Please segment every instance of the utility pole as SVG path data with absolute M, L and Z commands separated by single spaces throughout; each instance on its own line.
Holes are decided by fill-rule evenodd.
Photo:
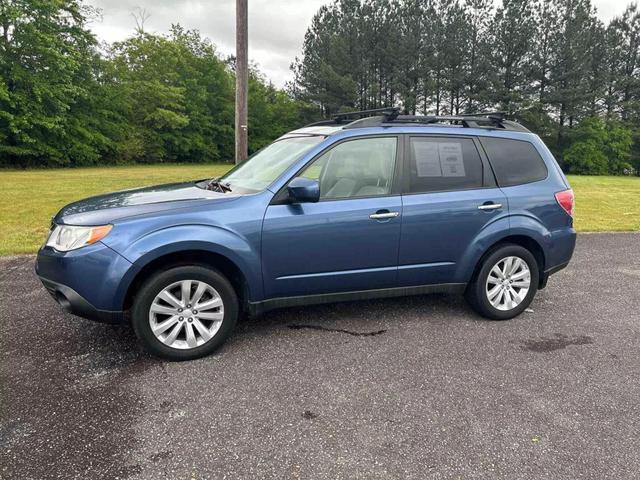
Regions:
M 247 4 L 248 0 L 236 0 L 236 69 L 235 67 L 236 81 L 235 114 L 235 163 L 238 164 L 246 160 L 248 155 L 248 8 Z

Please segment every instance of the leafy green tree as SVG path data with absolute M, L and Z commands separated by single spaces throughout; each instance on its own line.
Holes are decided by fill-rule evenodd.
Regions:
M 638 115 L 640 112 L 640 12 L 636 3 L 633 3 L 628 6 L 623 15 L 613 22 L 620 33 L 624 55 L 621 66 L 620 90 L 621 92 L 621 115 L 623 120 L 629 120 L 633 115 L 636 121 L 640 120 Z
M 467 0 L 464 6 L 468 25 L 465 31 L 468 37 L 468 47 L 465 77 L 465 84 L 467 101 L 466 112 L 470 113 L 478 111 L 487 107 L 486 93 L 488 88 L 488 77 L 490 70 L 489 54 L 491 46 L 488 41 L 490 21 L 492 17 L 493 0 Z
M 392 72 L 386 71 L 381 72 L 384 77 L 389 79 L 387 86 L 391 86 L 393 93 L 385 94 L 383 103 L 387 103 L 387 98 L 395 94 L 402 98 L 405 110 L 409 113 L 416 114 L 420 97 L 425 90 L 421 83 L 428 82 L 429 71 L 426 62 L 426 56 L 434 50 L 427 35 L 423 34 L 432 28 L 430 19 L 424 10 L 429 8 L 429 2 L 423 2 L 416 0 L 410 0 L 401 4 L 391 5 L 390 8 L 394 10 L 394 23 L 397 30 L 397 41 L 386 41 L 384 49 L 381 53 L 381 64 Z
M 590 175 L 605 175 L 609 173 L 608 160 L 597 138 L 588 138 L 583 140 L 574 142 L 565 152 L 564 159 L 566 165 L 572 173 Z
M 91 126 L 101 122 L 93 113 L 93 96 L 97 88 L 92 73 L 92 67 L 96 65 L 95 39 L 86 27 L 87 10 L 76 0 L 14 0 L 0 2 L 0 163 L 7 165 L 26 166 L 43 164 L 66 165 L 98 162 L 102 151 L 109 148 L 111 141 Z M 88 126 L 83 120 L 93 118 Z
M 530 83 L 528 75 L 531 60 L 530 55 L 535 25 L 532 4 L 529 0 L 503 0 L 502 4 L 497 10 L 489 28 L 491 33 L 490 43 L 492 47 L 490 56 L 492 79 L 492 95 L 494 102 L 500 109 L 513 113 L 521 108 Z
M 170 161 L 185 162 L 215 161 L 232 157 L 233 133 L 231 126 L 233 117 L 233 80 L 224 63 L 217 56 L 210 42 L 201 38 L 197 32 L 184 30 L 181 26 L 173 26 L 169 37 L 140 32 L 125 41 L 116 43 L 111 48 L 109 54 L 126 108 L 123 114 L 129 126 L 122 146 L 117 153 L 127 160 L 150 162 Z
M 469 43 L 467 15 L 463 7 L 457 2 L 452 2 L 443 9 L 443 33 L 445 41 L 441 47 L 444 58 L 444 80 L 448 102 L 448 110 L 450 114 L 459 114 L 464 107 L 465 101 L 465 67 L 468 62 Z
M 607 124 L 601 118 L 590 117 L 583 120 L 573 133 L 574 140 L 563 156 L 565 165 L 572 173 L 595 175 L 605 175 L 611 173 L 619 174 L 632 168 L 630 163 L 632 143 L 632 131 L 616 123 Z
M 632 132 L 632 144 L 631 155 L 629 161 L 633 169 L 633 171 L 636 175 L 640 175 L 640 130 L 637 129 Z
M 292 64 L 295 80 L 285 92 L 274 87 L 254 67 L 250 76 L 249 133 L 250 151 L 255 151 L 288 130 L 339 111 L 399 105 L 408 113 L 458 113 L 494 109 L 505 109 L 536 131 L 566 166 L 575 172 L 622 173 L 640 166 L 640 12 L 634 3 L 606 26 L 597 19 L 591 0 L 503 0 L 495 6 L 493 0 L 337 0 L 318 9 L 305 36 L 302 56 Z M 0 0 L 0 166 L 62 166 L 138 162 L 203 162 L 233 159 L 234 72 L 232 58 L 223 59 L 209 40 L 198 33 L 175 24 L 167 36 L 145 33 L 143 21 L 129 38 L 99 50 L 86 22 L 95 13 L 78 0 Z
M 534 82 L 532 91 L 535 101 L 543 110 L 547 100 L 547 95 L 548 87 L 551 82 L 550 75 L 555 53 L 555 33 L 559 28 L 561 21 L 561 13 L 556 4 L 557 0 L 542 0 L 534 11 L 534 17 L 536 29 L 533 45 L 531 64 L 531 77 Z
M 81 4 L 81 0 L 13 0 L 0 2 L 0 165 L 19 166 L 75 166 L 103 163 L 154 162 L 199 162 L 229 160 L 233 158 L 234 77 L 232 69 L 217 53 L 212 43 L 197 32 L 173 25 L 169 35 L 147 34 L 141 25 L 131 37 L 107 47 L 105 56 L 99 53 L 95 39 L 86 26 L 87 19 L 95 13 Z M 310 117 L 310 108 L 270 85 L 256 73 L 252 80 L 250 142 L 254 150 Z
M 291 98 L 287 93 L 277 89 L 271 84 L 266 82 L 255 68 L 250 73 L 249 90 L 249 151 L 252 153 L 266 146 L 279 136 L 305 123 L 305 120 L 310 120 L 310 107 Z
M 558 0 L 557 5 L 561 16 L 561 20 L 558 29 L 553 37 L 554 58 L 550 73 L 550 87 L 548 102 L 557 111 L 558 123 L 557 146 L 561 149 L 566 146 L 564 139 L 566 125 L 571 129 L 585 113 L 589 97 L 588 82 L 591 63 L 591 49 L 598 38 L 596 34 L 597 20 L 592 6 L 589 0 Z
M 360 95 L 361 102 L 366 102 L 367 92 L 359 89 L 355 79 L 359 74 L 361 62 L 351 63 L 350 46 L 358 42 L 344 35 L 344 23 L 354 21 L 354 13 L 352 9 L 348 9 L 350 2 L 344 2 L 344 13 L 340 5 L 322 6 L 313 19 L 304 39 L 303 48 L 304 61 L 297 61 L 293 66 L 296 77 L 296 82 L 302 95 L 300 99 L 317 103 L 323 115 L 328 115 L 337 112 L 344 106 L 355 107 L 354 103 Z M 350 29 L 352 36 L 357 34 L 356 29 Z

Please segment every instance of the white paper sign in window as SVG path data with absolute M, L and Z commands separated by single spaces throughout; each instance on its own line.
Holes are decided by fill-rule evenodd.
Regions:
M 440 160 L 440 165 L 443 177 L 465 177 L 465 171 L 462 153 L 462 145 L 459 143 L 438 143 L 438 147 Z
M 425 141 L 413 141 L 412 144 L 414 151 L 414 157 L 416 161 L 417 176 L 421 177 L 442 177 L 443 173 L 442 172 L 438 144 L 437 142 Z

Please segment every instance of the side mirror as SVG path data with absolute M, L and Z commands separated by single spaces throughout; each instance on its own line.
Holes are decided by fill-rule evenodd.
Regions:
M 291 199 L 296 203 L 305 203 L 309 202 L 314 203 L 319 201 L 320 195 L 320 189 L 318 180 L 313 180 L 301 177 L 295 177 L 288 185 L 288 192 Z

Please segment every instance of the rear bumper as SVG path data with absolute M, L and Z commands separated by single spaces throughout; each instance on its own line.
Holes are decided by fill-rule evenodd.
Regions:
M 574 252 L 577 236 L 573 228 L 569 229 L 557 231 L 552 234 L 552 239 L 550 244 L 550 248 L 547 252 L 545 269 L 540 276 L 539 288 L 541 289 L 546 287 L 549 276 L 560 271 L 568 266 Z
M 545 288 L 547 284 L 549 276 L 560 271 L 568 266 L 569 262 L 567 262 L 555 266 L 546 270 L 541 274 L 539 282 L 538 288 L 541 289 Z
M 544 274 L 548 276 L 549 276 L 560 271 L 568 266 L 569 262 L 567 260 L 567 262 L 560 264 L 546 270 L 545 270 Z
M 115 324 L 119 324 L 125 322 L 125 313 L 121 311 L 114 311 L 100 310 L 95 307 L 73 289 L 67 286 L 47 279 L 42 277 L 39 277 L 44 286 L 58 304 L 67 312 L 80 317 L 104 323 Z

